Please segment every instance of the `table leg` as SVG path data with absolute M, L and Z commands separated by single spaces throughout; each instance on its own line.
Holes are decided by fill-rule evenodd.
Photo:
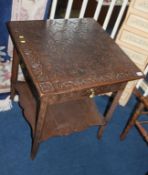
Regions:
M 35 132 L 33 136 L 33 142 L 32 146 L 31 155 L 32 160 L 34 159 L 39 148 L 40 140 L 42 132 L 42 131 L 44 124 L 46 113 L 48 103 L 47 98 L 48 97 L 42 97 L 40 101 L 40 105 L 38 114 L 37 119 L 36 125 Z
M 107 123 L 111 120 L 112 116 L 112 115 L 118 104 L 120 98 L 123 91 L 124 90 L 120 90 L 118 91 L 117 91 L 115 96 L 111 104 L 104 117 L 105 117 L 106 124 L 102 126 L 100 126 L 98 133 L 98 138 L 100 139 L 102 137 L 104 130 L 107 125 Z
M 18 54 L 15 48 L 14 49 L 13 53 L 12 68 L 11 83 L 11 92 L 10 96 L 12 100 L 13 100 L 16 93 L 15 87 L 16 81 L 17 83 L 18 73 L 19 63 L 19 59 Z

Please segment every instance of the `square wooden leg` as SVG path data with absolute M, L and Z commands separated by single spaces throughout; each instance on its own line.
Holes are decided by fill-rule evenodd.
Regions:
M 19 59 L 18 54 L 15 48 L 14 49 L 13 53 L 12 68 L 11 83 L 11 94 L 10 95 L 12 100 L 13 100 L 16 93 L 15 87 L 16 81 L 17 83 L 18 73 L 19 63 Z
M 108 110 L 107 111 L 105 117 L 104 115 L 106 123 L 106 124 L 102 126 L 100 126 L 98 133 L 98 138 L 100 139 L 102 137 L 104 130 L 106 127 L 108 122 L 111 120 L 113 112 L 114 112 L 118 104 L 120 98 L 123 90 L 121 90 L 117 91 L 117 92 Z
M 44 123 L 45 119 L 46 112 L 47 110 L 48 102 L 46 97 L 42 97 L 44 98 L 41 98 L 40 103 L 39 111 L 38 113 L 36 126 L 35 131 L 33 138 L 33 141 L 31 154 L 31 158 L 34 159 L 37 153 L 39 147 L 40 141 L 41 136 Z

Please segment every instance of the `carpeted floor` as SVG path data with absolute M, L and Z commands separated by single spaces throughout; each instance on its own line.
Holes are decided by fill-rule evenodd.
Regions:
M 132 129 L 126 140 L 121 142 L 119 139 L 119 135 L 124 127 L 132 108 L 135 103 L 135 99 L 133 97 L 126 108 L 118 107 L 110 124 L 106 130 L 102 139 L 103 140 L 97 140 L 96 135 L 97 131 L 97 127 L 93 127 L 82 132 L 73 134 L 69 136 L 52 138 L 41 144 L 39 151 L 35 160 L 33 162 L 30 158 L 31 139 L 30 134 L 30 129 L 23 116 L 20 108 L 17 103 L 13 103 L 13 110 L 6 112 L 0 112 L 0 117 L 0 175 L 73 175 L 141 175 L 145 175 L 148 171 L 148 145 L 144 142 L 135 128 Z M 104 109 L 104 105 L 106 104 L 108 97 L 96 97 L 96 102 L 102 112 Z

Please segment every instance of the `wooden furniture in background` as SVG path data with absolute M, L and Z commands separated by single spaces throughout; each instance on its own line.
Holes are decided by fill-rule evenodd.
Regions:
M 129 131 L 133 126 L 137 126 L 137 127 L 141 134 L 144 138 L 146 142 L 147 141 L 148 143 L 148 129 L 147 131 L 145 127 L 144 129 L 144 125 L 148 124 L 148 119 L 144 121 L 142 120 L 140 120 L 140 116 L 142 115 L 148 114 L 148 96 L 143 96 L 141 92 L 136 89 L 135 88 L 134 93 L 136 96 L 138 101 L 134 111 L 133 114 L 129 120 L 128 124 L 127 125 L 122 133 L 120 137 L 122 141 L 127 135 Z M 147 115 L 145 116 L 148 117 Z
M 110 34 L 113 29 L 115 24 L 121 8 L 122 3 L 121 5 L 115 5 L 111 14 L 111 19 L 110 17 L 109 23 L 107 27 L 108 32 L 110 32 Z M 97 2 L 96 0 L 92 0 L 88 2 L 88 5 L 86 10 L 85 17 L 93 17 L 94 14 L 97 6 Z M 105 20 L 107 13 L 110 7 L 110 4 L 104 4 L 101 9 L 101 10 L 98 20 L 97 20 L 102 27 Z M 127 5 L 126 9 L 123 14 L 122 19 L 119 26 L 120 26 L 121 26 L 123 22 L 123 18 L 124 19 L 127 12 L 128 7 Z M 118 29 L 119 31 L 120 27 Z
M 148 63 L 148 1 L 146 0 L 132 0 L 125 19 L 123 24 L 117 36 L 116 41 L 116 42 L 137 66 L 143 73 Z M 119 101 L 121 105 L 125 105 L 128 101 L 137 83 L 137 81 L 133 81 L 133 82 L 128 83 L 121 97 L 120 101 Z
M 110 34 L 114 26 L 120 11 L 122 3 L 120 4 L 115 5 L 111 14 L 111 17 L 109 21 L 108 27 L 107 28 L 109 33 L 110 31 Z M 84 16 L 85 17 L 90 17 L 92 18 L 94 16 L 98 3 L 96 0 L 89 0 L 87 6 Z M 58 1 L 57 7 L 56 14 L 55 18 L 62 17 L 64 17 L 64 14 L 66 10 L 68 2 L 68 0 L 62 1 L 64 0 L 58 0 Z M 105 20 L 107 13 L 110 7 L 110 3 L 105 3 L 105 0 L 102 6 L 100 14 L 98 20 L 97 20 L 102 27 Z M 72 9 L 71 16 L 72 17 L 78 18 L 83 1 L 84 0 L 74 0 L 73 3 Z M 124 19 L 127 12 L 128 7 L 127 5 L 126 9 L 123 14 L 122 19 L 120 23 L 120 26 L 123 22 L 123 18 Z M 118 29 L 119 30 L 120 27 Z
M 15 47 L 12 70 L 11 87 L 11 98 L 13 98 L 17 91 L 20 96 L 20 103 L 24 110 L 25 117 L 31 126 L 33 135 L 32 134 L 33 140 L 31 156 L 33 159 L 37 152 L 40 142 L 47 139 L 52 136 L 58 136 L 67 135 L 74 132 L 83 130 L 94 125 L 102 125 L 99 130 L 98 137 L 101 138 L 105 127 L 111 118 L 116 107 L 121 94 L 127 82 L 136 79 L 143 77 L 142 73 L 139 76 L 139 70 L 128 58 L 94 19 L 83 19 L 73 19 L 63 20 L 65 19 L 42 21 L 21 21 L 17 22 L 13 21 L 8 23 L 8 29 Z M 103 119 L 101 113 L 99 116 L 92 98 L 96 95 L 108 92 L 115 92 L 115 96 Z M 22 82 L 17 81 L 18 67 L 20 64 L 24 73 L 26 81 Z
M 148 143 L 148 128 L 146 131 L 146 127 L 142 126 L 148 124 L 148 119 L 145 121 L 143 119 L 142 115 L 145 115 L 145 119 L 147 117 L 148 111 L 148 91 L 147 76 L 146 76 L 148 72 L 148 64 L 145 70 L 144 73 L 144 74 L 146 77 L 145 79 L 141 79 L 138 83 L 136 87 L 133 92 L 137 98 L 137 103 L 134 110 L 132 115 L 123 131 L 120 136 L 121 140 L 124 140 L 127 135 L 129 131 L 133 126 L 137 126 L 137 127 L 141 134 Z M 143 86 L 140 86 L 141 85 Z

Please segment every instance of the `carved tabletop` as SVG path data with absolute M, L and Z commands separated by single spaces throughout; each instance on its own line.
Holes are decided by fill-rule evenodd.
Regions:
M 137 68 L 118 47 L 113 40 L 109 38 L 108 34 L 104 32 L 100 25 L 92 19 L 73 19 L 65 20 L 63 19 L 43 21 L 33 21 L 17 22 L 9 23 L 10 32 L 15 43 L 19 48 L 19 52 L 22 56 L 30 72 L 35 83 L 41 94 L 58 93 L 62 93 L 68 91 L 72 92 L 73 91 L 96 86 L 107 85 L 115 83 L 123 82 L 139 78 L 136 74 L 138 70 Z

